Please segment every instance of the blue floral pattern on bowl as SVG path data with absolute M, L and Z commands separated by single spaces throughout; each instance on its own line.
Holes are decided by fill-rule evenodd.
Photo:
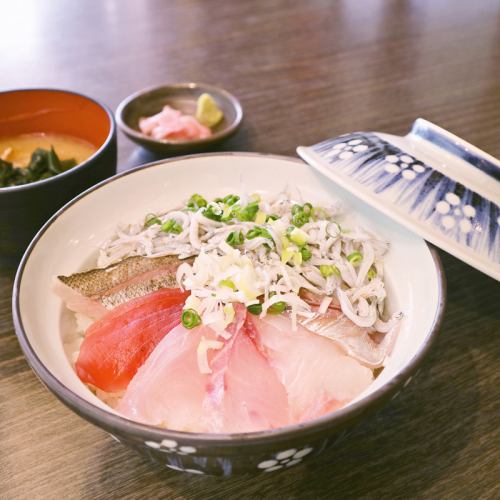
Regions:
M 463 148 L 463 155 L 458 155 L 461 139 L 449 140 L 456 137 L 419 118 L 412 131 L 418 130 L 419 135 L 432 143 L 432 152 L 439 160 L 432 165 L 425 161 L 414 143 L 405 143 L 405 139 L 377 133 L 357 132 L 326 140 L 308 148 L 302 147 L 298 148 L 299 155 L 318 170 L 391 217 L 406 224 L 422 236 L 493 277 L 500 280 L 500 211 L 497 203 L 471 187 L 436 168 L 436 163 L 452 162 L 454 158 L 476 170 L 480 168 L 479 176 L 490 176 L 489 182 L 500 186 L 497 179 L 500 168 L 489 157 L 472 146 Z M 444 156 L 440 159 L 437 147 L 442 148 Z

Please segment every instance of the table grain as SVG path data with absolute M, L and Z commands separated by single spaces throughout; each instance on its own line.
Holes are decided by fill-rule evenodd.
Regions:
M 496 156 L 500 157 L 500 2 L 496 0 L 437 0 L 263 1 L 59 0 L 48 2 L 18 0 L 0 3 L 0 88 L 41 86 L 68 88 L 88 94 L 115 108 L 122 98 L 139 89 L 164 82 L 201 81 L 223 86 L 240 98 L 245 112 L 243 128 L 219 149 L 295 155 L 296 145 L 308 145 L 339 134 L 359 130 L 374 130 L 403 135 L 419 115 L 440 125 Z M 418 376 L 397 399 L 353 430 L 349 438 L 332 450 L 291 469 L 257 477 L 245 476 L 226 479 L 187 476 L 150 464 L 68 410 L 45 389 L 26 364 L 13 330 L 10 301 L 14 270 L 0 270 L 0 499 L 148 498 L 500 498 L 500 291 L 498 283 L 441 251 L 441 255 L 448 282 L 448 304 L 441 331 Z M 159 158 L 137 147 L 119 135 L 119 171 Z

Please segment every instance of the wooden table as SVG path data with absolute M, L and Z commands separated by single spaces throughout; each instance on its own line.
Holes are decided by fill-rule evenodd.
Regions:
M 164 82 L 203 81 L 224 86 L 240 98 L 245 111 L 244 128 L 222 148 L 293 155 L 297 146 L 358 129 L 403 134 L 418 115 L 447 128 L 497 157 L 500 152 L 500 1 L 441 0 L 397 1 L 390 0 L 285 2 L 173 1 L 30 1 L 2 2 L 0 9 L 2 23 L 0 69 L 2 87 L 49 86 L 73 89 L 101 99 L 114 109 L 122 98 L 141 88 Z M 0 498 L 324 498 L 500 498 L 500 306 L 499 283 L 441 252 L 448 281 L 448 306 L 441 333 L 416 380 L 399 398 L 354 430 L 350 438 L 315 461 L 257 478 L 239 477 L 225 480 L 179 474 L 148 463 L 66 409 L 40 384 L 26 363 L 14 335 L 9 304 L 14 272 L 0 272 Z M 119 170 L 156 158 L 119 136 Z

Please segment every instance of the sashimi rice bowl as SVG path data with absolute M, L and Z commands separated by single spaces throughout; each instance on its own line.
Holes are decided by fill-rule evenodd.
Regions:
M 64 403 L 126 444 L 170 468 L 200 474 L 230 475 L 235 472 L 270 472 L 295 465 L 337 441 L 361 416 L 395 396 L 416 370 L 437 329 L 443 306 L 441 271 L 437 259 L 424 242 L 318 176 L 299 160 L 253 154 L 215 154 L 189 157 L 148 165 L 99 184 L 63 208 L 44 228 L 27 251 L 16 278 L 13 308 L 18 336 L 33 370 Z

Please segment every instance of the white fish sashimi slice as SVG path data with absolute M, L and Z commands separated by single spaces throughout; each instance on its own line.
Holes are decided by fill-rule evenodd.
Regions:
M 224 402 L 224 414 L 225 432 L 248 432 L 276 428 L 286 425 L 290 422 L 287 395 L 285 388 L 278 378 L 276 373 L 248 336 L 241 333 L 234 342 L 226 376 L 226 390 Z
M 215 339 L 215 333 L 208 327 L 199 327 L 193 330 L 187 330 L 182 325 L 178 325 L 160 342 L 133 378 L 117 408 L 119 412 L 130 419 L 153 425 L 165 427 L 173 430 L 198 431 L 205 431 L 202 405 L 209 379 L 208 375 L 200 373 L 197 361 L 197 348 L 202 336 L 210 340 Z
M 175 430 L 206 432 L 248 432 L 280 427 L 290 422 L 286 390 L 271 367 L 250 338 L 254 333 L 244 323 L 246 312 L 245 307 L 238 307 L 235 320 L 228 329 L 233 335 L 217 353 L 210 353 L 209 362 L 212 374 L 204 374 L 200 372 L 197 360 L 197 348 L 203 336 L 207 340 L 214 340 L 217 334 L 208 327 L 199 327 L 187 331 L 181 324 L 173 329 L 158 345 L 131 381 L 122 399 L 116 409 L 125 416 L 134 420 Z
M 207 426 L 214 432 L 249 432 L 280 427 L 289 424 L 289 409 L 286 391 L 272 368 L 252 340 L 255 335 L 251 322 L 245 321 L 246 311 L 245 307 L 237 307 L 237 320 L 230 326 L 237 325 L 232 331 L 232 336 L 223 349 L 214 356 L 211 366 L 213 371 L 204 404 L 208 421 Z
M 205 422 L 205 426 L 212 432 L 223 432 L 224 424 L 223 408 L 224 404 L 226 388 L 226 384 L 225 380 L 234 343 L 245 321 L 246 315 L 246 309 L 242 306 L 235 307 L 235 317 L 233 321 L 226 330 L 231 336 L 222 349 L 214 355 L 210 367 L 212 372 L 209 378 L 203 403 L 203 409 Z
M 373 379 L 372 371 L 347 355 L 333 341 L 312 333 L 299 325 L 296 331 L 292 331 L 290 319 L 285 315 L 269 316 L 261 320 L 254 320 L 258 334 L 258 339 L 268 359 L 287 391 L 292 419 L 297 422 L 317 417 L 341 406 L 353 399 L 369 386 Z

